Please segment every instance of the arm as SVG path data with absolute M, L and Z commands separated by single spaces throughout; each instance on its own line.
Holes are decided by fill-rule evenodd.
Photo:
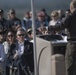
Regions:
M 54 26 L 50 26 L 48 27 L 48 31 L 59 31 L 69 27 L 70 26 L 71 20 L 72 19 L 71 15 L 69 16 L 62 21 L 61 23 Z

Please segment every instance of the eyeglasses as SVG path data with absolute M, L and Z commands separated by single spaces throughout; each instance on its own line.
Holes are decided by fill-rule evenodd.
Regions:
M 6 35 L 9 37 L 13 37 L 13 35 Z
M 24 36 L 24 34 L 18 34 L 18 36 Z

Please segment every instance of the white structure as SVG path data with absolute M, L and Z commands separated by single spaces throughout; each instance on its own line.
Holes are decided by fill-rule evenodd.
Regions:
M 56 41 L 48 41 L 40 38 L 42 38 L 36 37 L 36 43 L 37 43 L 37 62 L 38 62 L 38 68 L 39 68 L 39 75 L 58 75 L 59 73 L 56 72 L 59 72 L 59 70 L 57 70 L 59 67 L 58 67 L 58 62 L 60 63 L 60 61 L 63 62 L 62 64 L 64 67 L 62 67 L 61 71 L 62 70 L 62 73 L 64 73 L 65 71 L 64 71 L 64 67 L 65 67 L 64 60 L 62 61 L 61 60 L 59 61 L 59 60 L 57 60 L 58 61 L 57 63 L 57 67 L 56 67 L 56 60 L 55 60 L 56 58 L 59 58 L 60 59 L 60 55 L 58 57 L 56 57 L 56 54 L 55 57 L 54 57 L 54 53 L 56 53 L 54 52 L 54 47 L 56 47 L 56 49 L 60 47 L 61 50 L 63 48 L 64 49 L 63 47 L 66 46 L 66 42 L 62 41 L 61 42 L 56 42 Z M 63 56 L 64 59 L 64 55 L 61 55 L 61 58 Z M 61 45 L 62 47 L 60 47 Z M 55 61 L 55 63 L 53 63 Z M 54 73 L 55 71 L 56 73 Z M 64 75 L 64 74 L 61 74 Z M 53 57 L 52 56 L 53 55 Z M 58 53 L 57 53 L 58 54 Z M 55 59 L 54 58 L 55 58 Z M 53 59 L 54 59 L 54 60 Z M 52 61 L 53 60 L 53 61 Z M 61 65 L 60 65 L 61 66 Z

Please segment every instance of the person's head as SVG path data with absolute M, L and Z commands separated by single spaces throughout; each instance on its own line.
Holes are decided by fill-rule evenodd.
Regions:
M 14 19 L 15 18 L 15 14 L 16 14 L 14 9 L 10 9 L 9 11 L 9 15 L 11 19 Z
M 46 17 L 47 15 L 47 13 L 45 8 L 42 8 L 41 11 L 45 13 Z
M 0 20 L 4 19 L 3 18 L 4 12 L 1 8 L 0 10 Z
M 20 28 L 17 30 L 16 37 L 19 43 L 20 41 L 20 43 L 24 42 L 25 38 L 25 30 L 21 28 Z
M 33 16 L 32 11 L 29 12 L 30 18 L 32 18 L 32 14 Z M 36 19 L 37 15 L 36 12 L 34 12 L 34 16 Z
M 52 20 L 58 20 L 59 16 L 59 14 L 57 10 L 53 11 L 52 10 L 51 16 Z
M 24 13 L 24 17 L 28 19 L 30 19 L 30 13 L 31 12 L 27 11 Z
M 7 20 L 10 20 L 11 18 L 9 11 L 7 14 Z
M 73 12 L 76 8 L 76 0 L 73 0 L 70 4 L 70 10 L 72 14 Z
M 41 11 L 37 14 L 37 16 L 39 21 L 43 21 L 45 18 L 45 13 Z
M 34 39 L 33 38 L 33 33 L 32 28 L 30 28 L 27 30 L 27 34 L 30 40 Z
M 68 9 L 65 11 L 65 15 L 66 17 L 70 15 L 70 9 Z
M 10 29 L 7 31 L 7 35 L 6 42 L 7 40 L 10 44 L 14 43 L 15 39 L 15 37 L 14 33 L 12 29 Z

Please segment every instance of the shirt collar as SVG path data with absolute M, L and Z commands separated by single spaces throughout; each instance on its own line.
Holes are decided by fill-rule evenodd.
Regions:
M 21 46 L 24 45 L 24 42 L 20 43 L 20 42 L 17 43 Z

